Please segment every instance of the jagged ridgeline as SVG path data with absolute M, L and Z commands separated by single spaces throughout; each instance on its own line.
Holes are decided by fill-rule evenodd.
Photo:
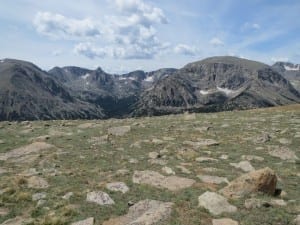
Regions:
M 6 59 L 1 61 L 0 66 L 0 120 L 36 120 L 59 119 L 83 119 L 124 118 L 133 116 L 158 115 L 177 113 L 187 111 L 206 112 L 263 107 L 300 103 L 300 93 L 293 87 L 298 76 L 286 76 L 295 71 L 298 65 L 276 64 L 272 67 L 258 62 L 232 57 L 213 57 L 200 61 L 191 63 L 180 69 L 161 69 L 153 72 L 135 71 L 127 74 L 119 75 L 108 74 L 100 68 L 92 70 L 76 67 L 56 67 L 47 72 L 28 62 L 18 60 Z M 288 81 L 292 77 L 292 84 Z

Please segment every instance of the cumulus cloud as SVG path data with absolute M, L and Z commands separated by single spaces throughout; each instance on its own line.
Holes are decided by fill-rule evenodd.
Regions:
M 38 12 L 35 17 L 33 22 L 36 29 L 39 33 L 55 39 L 74 39 L 91 37 L 95 37 L 99 36 L 101 32 L 97 26 L 92 20 L 88 18 L 80 20 L 69 18 L 59 14 L 55 14 L 48 12 Z
M 220 38 L 215 37 L 211 39 L 209 43 L 215 47 L 222 46 L 224 46 L 224 42 L 219 39 Z
M 86 56 L 87 57 L 91 59 L 93 59 L 97 57 L 102 58 L 106 56 L 108 52 L 108 51 L 102 48 L 97 48 L 90 43 L 91 42 L 88 42 L 84 43 L 80 43 L 75 46 L 73 51 L 77 54 Z
M 174 52 L 178 54 L 192 56 L 196 55 L 199 51 L 198 50 L 196 47 L 183 44 L 179 44 L 174 47 Z

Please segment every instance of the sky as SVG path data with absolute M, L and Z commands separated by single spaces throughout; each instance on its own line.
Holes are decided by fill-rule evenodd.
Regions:
M 270 65 L 277 61 L 288 61 L 300 64 L 300 0 L 294 0 L 129 0 L 12 0 L 0 0 L 0 59 L 7 58 L 13 58 L 33 62 L 44 70 L 48 70 L 55 66 L 78 66 L 93 69 L 99 67 L 108 72 L 120 74 L 139 69 L 147 71 L 170 67 L 179 68 L 190 62 L 196 61 L 209 57 L 220 55 L 235 56 L 260 61 Z

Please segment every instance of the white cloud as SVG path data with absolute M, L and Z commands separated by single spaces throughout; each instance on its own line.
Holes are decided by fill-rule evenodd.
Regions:
M 251 30 L 257 30 L 261 29 L 261 25 L 257 23 L 251 23 L 248 22 L 244 23 L 241 29 L 242 31 Z
M 222 42 L 219 38 L 215 37 L 213 38 L 209 41 L 210 44 L 216 47 L 220 46 L 224 46 L 223 40 Z
M 38 32 L 49 37 L 56 39 L 74 39 L 92 37 L 96 37 L 100 35 L 100 30 L 97 26 L 92 20 L 88 18 L 80 20 L 66 17 L 62 15 L 58 14 L 54 14 L 49 12 L 38 12 L 35 17 L 33 22 L 35 27 Z
M 174 52 L 178 54 L 185 55 L 193 56 L 197 54 L 199 51 L 196 47 L 183 44 L 178 44 L 178 45 L 174 47 Z
M 50 53 L 54 56 L 58 56 L 62 55 L 63 51 L 62 53 L 62 50 L 58 49 L 53 51 Z
M 97 57 L 102 58 L 106 56 L 108 52 L 108 51 L 101 48 L 97 48 L 90 43 L 88 42 L 84 43 L 80 43 L 75 46 L 73 51 L 77 54 L 86 56 L 87 57 L 91 59 L 93 59 Z

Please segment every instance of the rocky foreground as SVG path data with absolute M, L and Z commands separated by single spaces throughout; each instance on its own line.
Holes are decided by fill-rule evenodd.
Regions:
M 98 120 L 88 121 L 80 120 L 68 121 L 0 122 L 0 224 L 10 225 L 31 224 L 56 225 L 60 224 L 87 225 L 101 224 L 108 225 L 195 224 L 211 225 L 300 224 L 300 193 L 299 189 L 300 177 L 299 163 L 300 151 L 300 104 L 283 107 L 236 112 L 226 112 L 210 114 L 189 114 L 165 116 L 161 117 L 102 121 Z

